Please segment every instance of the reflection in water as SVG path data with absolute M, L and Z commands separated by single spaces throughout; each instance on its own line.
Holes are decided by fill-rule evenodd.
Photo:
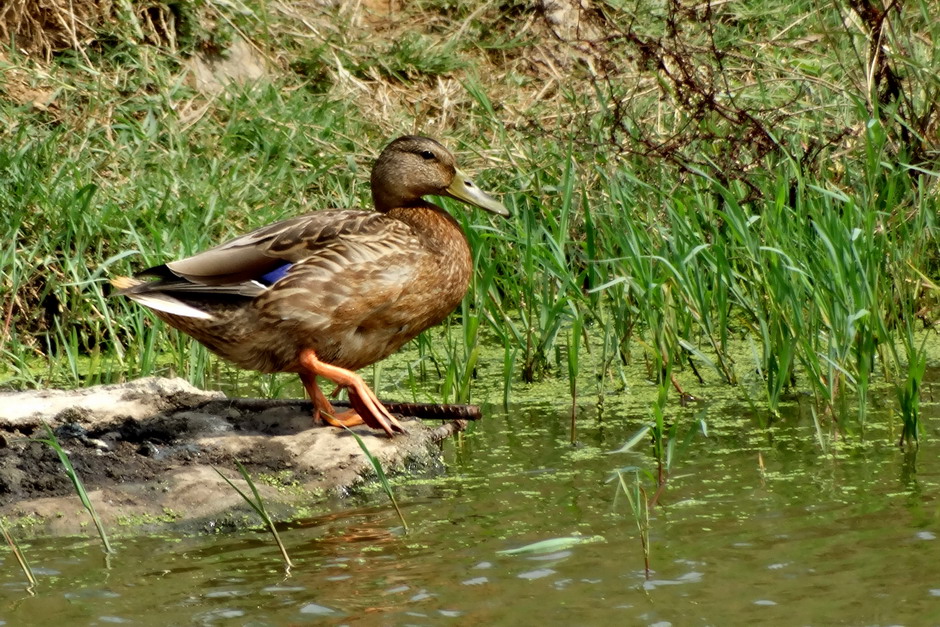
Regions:
M 638 428 L 607 407 L 604 415 L 578 427 L 583 446 L 574 450 L 566 441 L 567 411 L 533 406 L 492 413 L 459 443 L 447 444 L 448 474 L 396 486 L 412 532 L 405 535 L 383 495 L 376 492 L 368 505 L 285 524 L 283 538 L 297 566 L 285 576 L 276 548 L 263 532 L 190 538 L 142 538 L 121 541 L 109 568 L 104 568 L 95 541 L 39 540 L 23 545 L 39 579 L 36 596 L 28 595 L 10 555 L 0 578 L 0 620 L 10 625 L 51 624 L 271 625 L 540 624 L 940 624 L 940 572 L 937 507 L 940 450 L 935 442 L 924 442 L 915 463 L 870 430 L 868 444 L 848 439 L 824 455 L 816 446 L 811 424 L 796 412 L 761 431 L 747 415 L 725 407 L 709 420 L 709 438 L 700 438 L 676 460 L 673 475 L 651 519 L 651 576 L 645 578 L 642 548 L 629 509 L 607 481 L 612 469 L 626 465 L 653 466 L 644 453 L 609 455 Z M 536 542 L 603 535 L 603 541 L 565 545 L 547 553 L 504 553 Z M 924 404 L 925 421 L 937 417 L 937 407 Z

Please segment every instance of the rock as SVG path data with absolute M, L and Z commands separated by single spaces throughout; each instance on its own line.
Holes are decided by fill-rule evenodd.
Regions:
M 208 392 L 200 390 L 181 379 L 170 379 L 151 377 L 126 383 L 91 387 L 79 390 L 60 390 L 54 389 L 17 392 L 0 392 L 0 430 L 20 430 L 40 426 L 42 420 L 57 422 L 75 422 L 82 423 L 86 420 L 97 423 L 118 418 L 143 419 L 158 413 L 181 408 L 196 406 L 206 401 L 225 398 L 221 392 Z
M 54 534 L 80 533 L 89 520 L 53 449 L 34 440 L 46 438 L 43 420 L 54 429 L 107 528 L 121 522 L 148 529 L 172 526 L 190 530 L 217 526 L 216 519 L 232 518 L 234 511 L 248 511 L 241 498 L 212 468 L 218 468 L 237 484 L 244 484 L 233 461 L 239 460 L 252 475 L 268 506 L 287 513 L 299 506 L 308 507 L 330 494 L 341 494 L 375 473 L 352 434 L 338 429 L 313 424 L 309 402 L 227 398 L 220 392 L 204 392 L 179 379 L 148 378 L 127 383 L 76 390 L 42 390 L 0 394 L 0 436 L 7 444 L 0 449 L 0 514 L 12 517 L 40 517 L 45 531 Z M 435 444 L 467 426 L 465 420 L 452 420 L 427 428 L 421 421 L 403 419 L 408 433 L 391 438 L 363 426 L 355 430 L 388 472 L 405 467 L 434 468 L 440 465 Z
M 216 95 L 223 93 L 227 86 L 234 84 L 248 84 L 255 83 L 266 77 L 268 73 L 265 60 L 256 48 L 240 37 L 235 36 L 229 47 L 223 52 L 199 52 L 190 59 L 189 64 L 196 89 L 204 93 Z

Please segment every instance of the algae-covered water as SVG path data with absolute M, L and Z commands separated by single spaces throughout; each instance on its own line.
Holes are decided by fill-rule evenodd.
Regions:
M 898 450 L 885 427 L 892 402 L 886 395 L 866 434 L 819 444 L 808 407 L 795 401 L 774 424 L 762 424 L 747 406 L 701 402 L 675 418 L 704 417 L 709 429 L 675 452 L 671 477 L 650 517 L 650 574 L 646 575 L 640 535 L 628 501 L 609 480 L 613 468 L 656 466 L 645 445 L 633 453 L 612 454 L 648 417 L 611 407 L 582 406 L 578 448 L 568 443 L 568 411 L 555 404 L 532 402 L 505 409 L 489 407 L 486 419 L 443 449 L 447 470 L 442 476 L 397 482 L 396 492 L 412 531 L 406 536 L 383 494 L 375 492 L 348 509 L 285 527 L 282 536 L 296 566 L 285 574 L 277 549 L 261 531 L 179 538 L 149 537 L 116 541 L 117 553 L 107 559 L 92 539 L 44 539 L 23 543 L 40 584 L 29 592 L 9 551 L 0 578 L 0 621 L 7 625 L 739 625 L 940 625 L 940 448 L 935 431 L 927 433 L 916 455 Z M 940 418 L 935 383 L 924 390 L 922 408 L 927 425 Z M 545 550 L 504 553 L 552 539 Z

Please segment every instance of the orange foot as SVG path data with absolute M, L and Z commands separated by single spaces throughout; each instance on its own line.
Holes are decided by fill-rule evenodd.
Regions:
M 314 404 L 314 420 L 322 418 L 326 423 L 336 427 L 348 427 L 365 423 L 370 427 L 383 430 L 391 437 L 396 432 L 405 433 L 404 428 L 381 403 L 359 375 L 351 371 L 328 364 L 319 360 L 313 350 L 305 349 L 300 353 L 299 360 L 303 369 L 300 374 L 301 379 Z M 339 413 L 336 412 L 316 382 L 316 376 L 323 376 L 341 387 L 346 388 L 353 409 Z

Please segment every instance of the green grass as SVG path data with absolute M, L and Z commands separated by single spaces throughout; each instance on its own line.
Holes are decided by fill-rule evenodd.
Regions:
M 183 376 L 200 386 L 258 390 L 258 379 L 236 372 L 124 300 L 107 298 L 106 278 L 192 253 L 270 221 L 321 207 L 368 206 L 370 162 L 388 139 L 410 131 L 439 136 L 482 187 L 501 194 L 513 217 L 502 220 L 447 203 L 466 227 L 477 269 L 464 306 L 440 329 L 416 341 L 417 357 L 389 394 L 461 402 L 474 399 L 484 352 L 498 350 L 501 400 L 510 402 L 514 385 L 551 377 L 567 383 L 576 424 L 576 397 L 619 393 L 630 385 L 623 364 L 642 359 L 649 379 L 664 386 L 663 415 L 677 399 L 666 387 L 672 377 L 706 397 L 709 385 L 731 385 L 769 417 L 795 392 L 812 393 L 821 423 L 848 433 L 864 433 L 871 387 L 889 384 L 896 390 L 901 441 L 914 442 L 920 433 L 918 402 L 925 369 L 940 357 L 922 332 L 938 320 L 938 128 L 940 120 L 940 20 L 936 3 L 912 1 L 889 13 L 880 75 L 866 60 L 873 27 L 841 8 L 809 2 L 725 3 L 707 20 L 642 0 L 636 4 L 602 3 L 592 22 L 599 31 L 595 57 L 544 34 L 542 18 L 529 6 L 431 2 L 389 17 L 377 27 L 343 28 L 351 16 L 327 11 L 307 21 L 324 33 L 326 46 L 288 13 L 232 12 L 214 5 L 226 32 L 199 34 L 192 41 L 228 41 L 237 26 L 275 61 L 270 79 L 210 99 L 189 87 L 180 70 L 184 57 L 145 46 L 88 48 L 92 70 L 67 54 L 46 69 L 8 51 L 0 94 L 0 305 L 0 384 L 13 387 L 85 385 L 157 373 Z M 16 97 L 15 80 L 54 95 L 52 107 L 38 108 Z M 521 14 L 539 26 L 521 35 L 506 28 Z M 261 388 L 281 389 L 277 379 L 262 378 Z
M 83 506 L 92 518 L 98 534 L 102 542 L 104 552 L 108 554 L 114 553 L 103 524 L 85 488 L 82 480 L 75 470 L 66 451 L 62 448 L 54 431 L 45 421 L 43 426 L 47 434 L 46 438 L 36 440 L 48 446 L 56 452 L 65 473 L 69 478 Z
M 344 428 L 355 440 L 375 472 L 381 486 L 391 502 L 402 525 L 405 534 L 409 533 L 409 527 L 398 504 L 391 486 L 380 460 L 375 456 L 371 452 L 360 436 L 352 430 L 344 426 Z
M 275 523 L 268 512 L 265 503 L 249 473 L 239 461 L 235 459 L 235 464 L 239 472 L 251 491 L 251 496 L 237 486 L 217 468 L 212 466 L 217 473 L 259 516 L 274 539 L 280 551 L 282 560 L 288 574 L 293 566 L 292 562 L 281 539 Z
M 650 506 L 649 499 L 642 484 L 640 469 L 634 468 L 616 469 L 617 491 L 614 502 L 621 492 L 627 497 L 631 514 L 636 525 L 644 561 L 644 570 L 646 578 L 650 579 L 651 567 L 650 526 L 649 513 Z M 624 474 L 632 474 L 634 480 L 631 486 L 627 484 Z

